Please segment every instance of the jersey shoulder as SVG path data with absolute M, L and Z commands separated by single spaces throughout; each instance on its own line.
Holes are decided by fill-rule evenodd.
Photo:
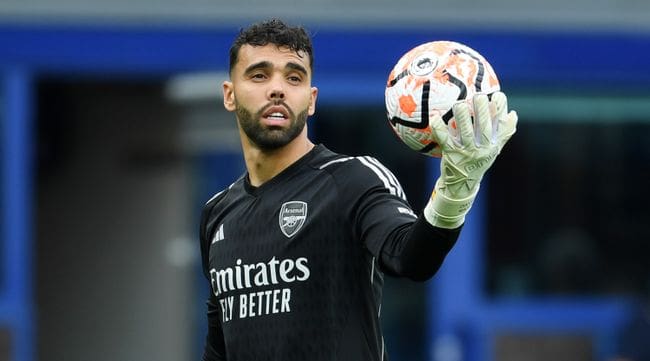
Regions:
M 352 156 L 336 153 L 329 151 L 329 156 L 319 157 L 312 162 L 312 166 L 330 174 L 338 184 L 343 185 L 355 194 L 360 194 L 359 192 L 378 187 L 383 188 L 391 194 L 400 198 L 407 199 L 399 181 L 395 175 L 382 163 L 374 157 L 365 155 L 363 156 Z
M 204 267 L 207 264 L 207 260 L 210 240 L 210 235 L 214 233 L 215 224 L 215 217 L 230 203 L 232 199 L 236 198 L 238 193 L 243 192 L 243 177 L 242 177 L 225 189 L 217 193 L 208 200 L 203 207 L 200 219 L 199 236 Z
M 205 204 L 203 208 L 204 213 L 217 207 L 225 202 L 234 194 L 243 191 L 244 176 L 243 176 L 226 188 L 220 191 L 211 197 Z

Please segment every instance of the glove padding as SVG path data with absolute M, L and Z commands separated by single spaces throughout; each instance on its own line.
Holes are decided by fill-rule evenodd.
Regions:
M 452 108 L 455 120 L 446 125 L 440 116 L 433 116 L 429 119 L 432 136 L 442 149 L 441 174 L 437 180 L 431 198 L 424 211 L 425 217 L 430 224 L 443 228 L 456 228 L 463 224 L 465 218 L 479 190 L 482 177 L 492 164 L 506 143 L 515 132 L 518 119 L 516 112 L 507 110 L 507 98 L 503 92 L 495 92 L 489 101 L 484 93 L 473 97 L 473 123 L 470 108 L 466 102 L 457 103 Z

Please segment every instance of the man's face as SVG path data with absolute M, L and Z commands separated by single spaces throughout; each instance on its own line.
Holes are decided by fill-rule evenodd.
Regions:
M 304 129 L 307 117 L 314 113 L 317 89 L 311 86 L 311 74 L 309 60 L 305 53 L 302 57 L 287 48 L 279 48 L 272 43 L 265 46 L 244 45 L 240 48 L 238 60 L 231 73 L 231 81 L 224 82 L 224 105 L 227 110 L 236 112 L 240 128 L 253 145 L 263 150 L 271 150 L 283 147 L 299 136 L 306 136 Z

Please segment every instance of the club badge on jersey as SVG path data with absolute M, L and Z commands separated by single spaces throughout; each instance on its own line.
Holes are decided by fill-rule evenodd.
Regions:
M 306 202 L 300 201 L 290 201 L 282 204 L 279 214 L 279 225 L 282 232 L 286 237 L 290 238 L 296 234 L 301 228 L 305 222 L 307 216 L 308 206 Z

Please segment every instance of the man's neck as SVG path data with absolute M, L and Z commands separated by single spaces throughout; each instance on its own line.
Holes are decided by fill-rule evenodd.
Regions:
M 248 172 L 250 184 L 256 187 L 260 186 L 274 177 L 313 149 L 314 144 L 305 137 L 299 136 L 290 143 L 283 147 L 273 150 L 263 150 L 249 144 L 243 147 L 245 161 Z

